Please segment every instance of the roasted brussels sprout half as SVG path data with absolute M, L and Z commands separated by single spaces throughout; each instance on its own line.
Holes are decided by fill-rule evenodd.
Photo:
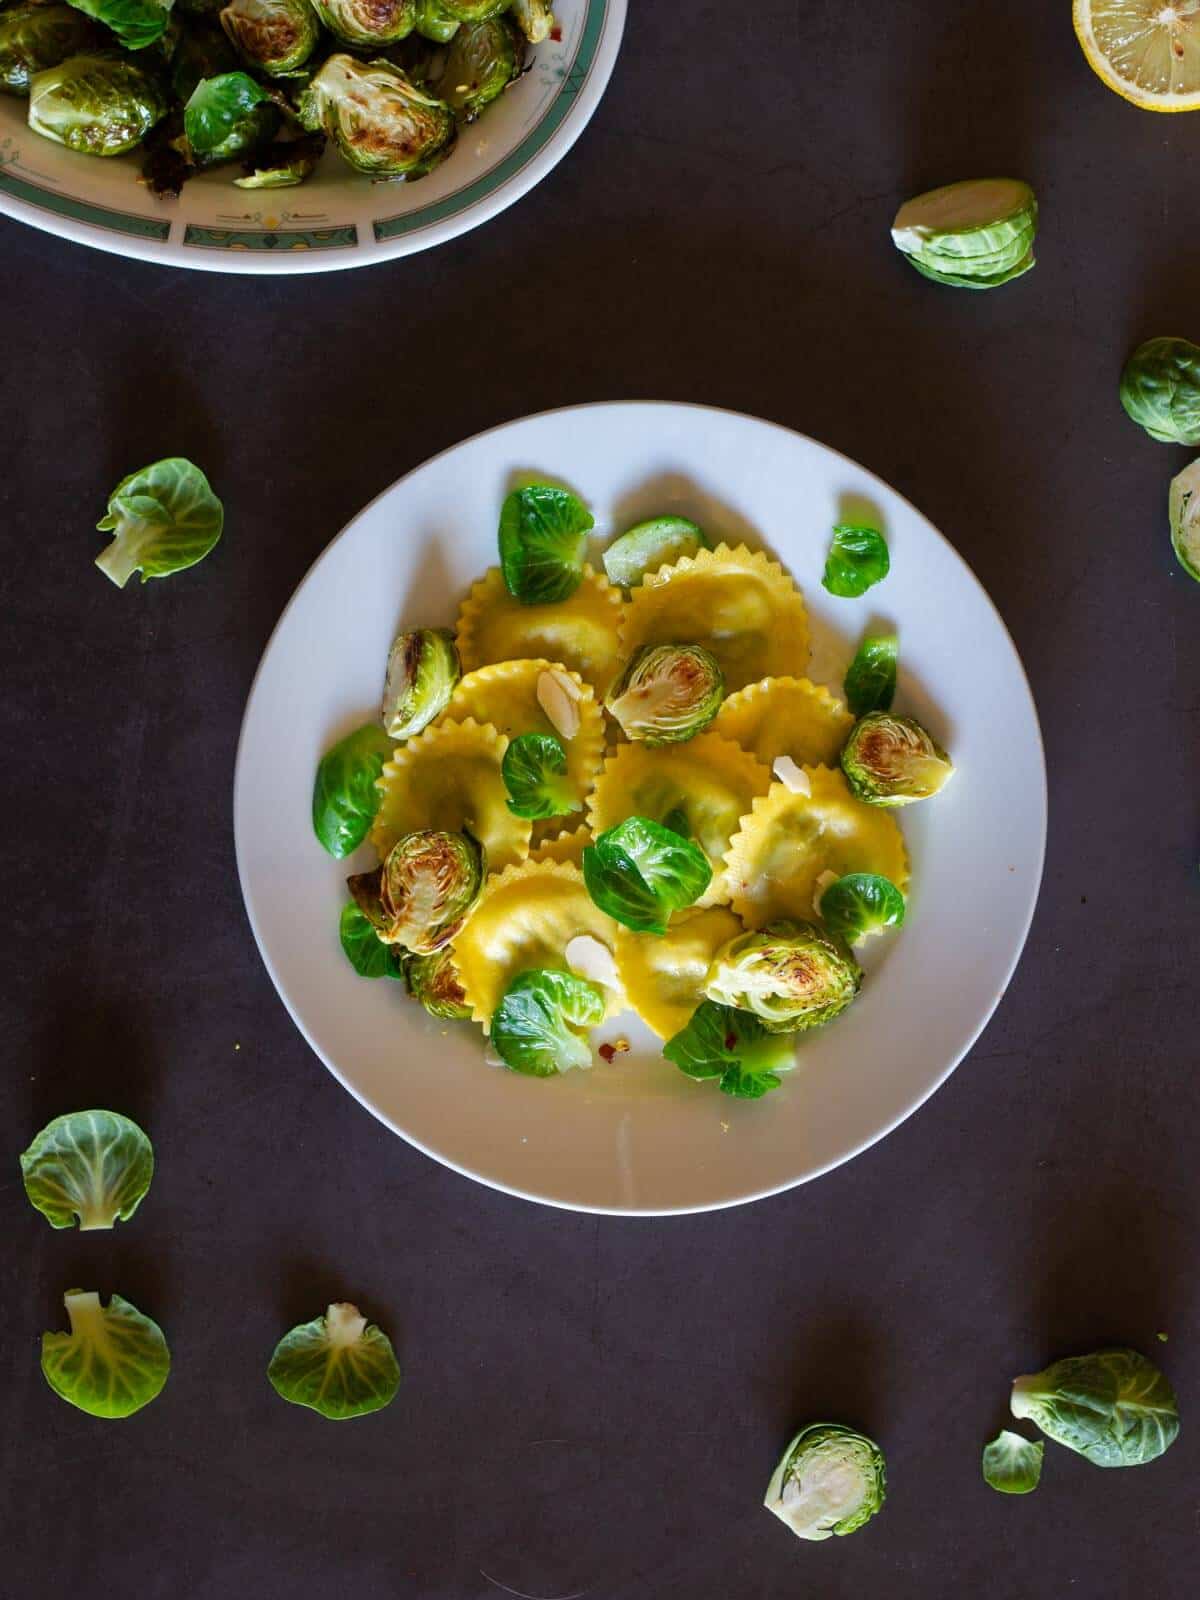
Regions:
M 801 1539 L 818 1541 L 854 1533 L 881 1509 L 886 1497 L 886 1464 L 881 1450 L 870 1438 L 842 1424 L 820 1423 L 807 1426 L 790 1442 L 769 1484 L 764 1504 Z
M 689 519 L 679 516 L 665 515 L 641 523 L 628 530 L 605 549 L 602 559 L 606 574 L 611 582 L 627 588 L 640 586 L 646 574 L 696 553 L 699 549 L 708 547 L 708 540 L 699 526 Z
M 80 1231 L 111 1229 L 117 1220 L 130 1221 L 147 1192 L 153 1175 L 154 1163 L 152 1144 L 142 1129 L 128 1117 L 99 1108 L 60 1116 L 46 1126 L 19 1158 L 27 1198 L 56 1229 L 71 1227 L 77 1218 Z
M 417 11 L 416 0 L 310 0 L 321 22 L 338 40 L 351 45 L 381 47 L 401 41 L 414 31 Z
M 770 1032 L 789 1033 L 824 1025 L 839 1016 L 855 999 L 862 982 L 862 971 L 842 940 L 811 924 L 782 920 L 737 936 L 716 953 L 703 989 L 707 998 L 754 1014 Z
M 551 34 L 555 26 L 554 14 L 545 0 L 512 0 L 510 8 L 512 16 L 525 35 L 529 42 L 535 44 L 544 42 Z
M 295 186 L 304 182 L 315 170 L 324 151 L 326 140 L 324 134 L 314 133 L 291 139 L 279 139 L 256 151 L 253 157 L 244 162 L 244 176 L 234 180 L 236 186 L 246 189 L 272 189 Z
M 64 4 L 22 4 L 0 12 L 0 91 L 19 96 L 28 96 L 32 77 L 59 64 L 75 54 L 101 48 L 105 39 L 105 32 L 73 6 Z
M 297 72 L 313 52 L 320 38 L 320 27 L 317 16 L 308 0 L 231 0 L 220 13 L 220 22 L 228 36 L 246 60 L 270 76 L 288 76 Z
M 1128 415 L 1155 440 L 1190 446 L 1200 445 L 1200 347 L 1182 337 L 1154 338 L 1138 347 L 1129 358 L 1122 372 L 1119 392 L 1122 405 Z
M 701 645 L 644 645 L 626 666 L 606 698 L 606 706 L 629 738 L 653 746 L 687 741 L 703 730 L 715 718 L 724 697 L 724 674 L 716 658 Z
M 551 1077 L 573 1069 L 585 1069 L 594 1064 L 585 1031 L 602 1023 L 607 1006 L 601 988 L 565 970 L 538 969 L 519 974 L 508 986 L 492 1018 L 489 1031 L 493 1048 L 511 1071 L 539 1077 Z
M 78 152 L 107 157 L 119 155 L 134 149 L 168 110 L 167 98 L 156 75 L 112 51 L 77 54 L 57 66 L 35 75 L 31 80 L 28 120 L 31 131 Z
M 342 52 L 329 56 L 302 95 L 298 107 L 302 123 L 311 131 L 321 130 L 334 140 L 344 159 L 357 170 L 373 177 L 415 176 L 430 171 L 450 151 L 455 135 L 455 117 L 448 105 L 413 84 L 400 69 L 383 59 L 364 63 Z
M 531 484 L 510 493 L 503 502 L 498 537 L 502 573 L 510 595 L 527 605 L 548 604 L 569 598 L 582 582 L 587 538 L 594 525 L 594 518 L 580 499 L 571 492 L 549 484 Z
M 330 1420 L 342 1420 L 379 1411 L 393 1400 L 402 1379 L 391 1341 L 376 1325 L 369 1325 L 356 1306 L 348 1303 L 331 1304 L 324 1315 L 292 1329 L 275 1347 L 268 1369 L 268 1379 L 278 1394 L 289 1402 L 311 1408 Z
M 402 740 L 416 735 L 444 710 L 461 676 L 461 666 L 453 635 L 449 630 L 419 628 L 400 632 L 389 652 L 383 696 L 382 716 L 385 729 L 393 739 Z
M 464 23 L 474 23 L 496 17 L 508 9 L 511 0 L 440 0 L 441 9 L 450 17 Z
M 404 958 L 403 973 L 409 993 L 434 1017 L 446 1020 L 461 1020 L 469 1018 L 470 1011 L 450 947 L 445 947 L 431 954 Z
M 440 0 L 417 0 L 417 8 L 414 31 L 422 37 L 435 43 L 448 43 L 454 36 L 461 24 L 458 19 L 449 15 L 445 10 Z
M 207 166 L 242 157 L 271 139 L 278 127 L 279 112 L 267 91 L 245 72 L 236 71 L 200 81 L 184 108 L 184 128 L 188 146 L 199 163 Z
M 1192 578 L 1200 581 L 1200 496 L 1196 493 L 1200 488 L 1200 461 L 1196 461 L 1171 481 L 1169 499 L 1169 516 L 1173 549 L 1180 564 Z
M 407 834 L 396 843 L 380 867 L 368 873 L 351 876 L 346 882 L 354 899 L 384 944 L 400 945 L 414 954 L 430 954 L 448 943 L 461 928 L 479 896 L 486 873 L 486 856 L 482 846 L 471 834 L 427 830 Z
M 439 84 L 442 97 L 465 121 L 473 120 L 519 76 L 523 69 L 526 45 L 524 37 L 507 17 L 498 17 L 483 22 L 461 25 L 450 46 Z
M 862 718 L 855 726 L 841 754 L 841 766 L 854 795 L 865 803 L 883 806 L 900 806 L 935 795 L 953 775 L 954 767 L 948 755 L 915 719 L 878 711 Z
M 159 1395 L 170 1373 L 170 1355 L 161 1327 L 115 1292 L 106 1306 L 101 1305 L 99 1293 L 72 1289 L 64 1297 L 71 1332 L 45 1332 L 42 1339 L 41 1369 L 49 1385 L 61 1398 L 91 1415 L 107 1419 L 128 1417 Z
M 1135 1350 L 1118 1348 L 1058 1361 L 1040 1373 L 1019 1378 L 1013 1384 L 1010 1406 L 1014 1418 L 1030 1420 L 1051 1439 L 1078 1453 L 1099 1467 L 1116 1468 L 1145 1464 L 1162 1455 L 1178 1437 L 1180 1423 L 1177 1400 L 1169 1381 L 1155 1365 Z
M 713 871 L 704 850 L 675 830 L 642 816 L 632 816 L 605 832 L 584 849 L 582 863 L 583 880 L 594 903 L 611 918 L 636 931 L 665 933 L 672 912 L 693 904 L 709 887 Z

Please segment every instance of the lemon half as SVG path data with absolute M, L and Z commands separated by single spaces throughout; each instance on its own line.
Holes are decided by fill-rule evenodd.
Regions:
M 1113 90 L 1141 108 L 1162 112 L 1176 112 L 1200 109 L 1200 0 L 1074 0 L 1074 27 L 1092 70 Z

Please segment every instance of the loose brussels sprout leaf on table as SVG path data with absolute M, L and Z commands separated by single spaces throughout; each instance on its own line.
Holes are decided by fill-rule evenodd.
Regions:
M 895 634 L 864 638 L 847 672 L 844 682 L 844 690 L 849 710 L 857 719 L 873 711 L 890 711 L 896 690 L 898 655 L 898 640 Z
M 512 0 L 511 14 L 530 42 L 535 44 L 543 42 L 550 37 L 555 26 L 555 19 L 547 0 Z
M 1118 1348 L 1056 1362 L 1040 1373 L 1016 1379 L 1009 1406 L 1015 1418 L 1031 1420 L 1050 1439 L 1080 1454 L 1097 1466 L 1109 1468 L 1136 1466 L 1150 1462 L 1164 1453 L 1176 1439 L 1180 1426 L 1178 1403 L 1170 1384 L 1160 1370 L 1136 1351 Z
M 430 171 L 448 153 L 456 133 L 455 116 L 447 104 L 411 82 L 401 70 L 384 59 L 362 62 L 347 54 L 337 52 L 326 60 L 300 98 L 298 109 L 301 121 L 309 131 L 322 131 L 334 140 L 344 159 L 359 172 L 378 178 L 413 176 Z
M 539 819 L 564 815 L 582 807 L 575 788 L 567 776 L 567 757 L 562 743 L 554 736 L 528 733 L 516 736 L 510 742 L 502 760 L 502 776 L 508 795 L 508 809 L 517 817 Z
M 486 852 L 471 834 L 428 830 L 410 833 L 397 841 L 382 864 L 374 871 L 350 877 L 346 882 L 357 905 L 384 944 L 401 946 L 415 954 L 430 954 L 448 943 L 462 927 L 480 895 L 486 873 Z
M 570 598 L 582 581 L 587 537 L 594 526 L 594 517 L 573 493 L 547 484 L 533 484 L 509 493 L 503 505 L 499 529 L 500 561 L 505 584 L 514 598 L 528 605 L 547 604 Z
M 510 982 L 491 1020 L 489 1029 L 493 1050 L 513 1072 L 540 1077 L 551 1077 L 573 1069 L 588 1069 L 594 1063 L 585 1032 L 603 1022 L 607 1005 L 602 990 L 595 984 L 564 970 L 536 969 L 520 974 Z
M 245 60 L 270 76 L 290 76 L 302 68 L 314 51 L 320 38 L 320 24 L 309 0 L 231 0 L 219 13 L 222 26 Z
M 1032 1492 L 1039 1484 L 1043 1462 L 1044 1446 L 1043 1442 L 1032 1442 L 1009 1430 L 1001 1430 L 997 1437 L 985 1446 L 982 1453 L 982 1475 L 989 1486 L 1001 1493 L 1019 1495 Z
M 645 576 L 709 546 L 709 542 L 700 527 L 688 518 L 668 515 L 644 521 L 617 538 L 603 553 L 603 565 L 610 582 L 628 588 L 640 586 Z
M 454 36 L 461 24 L 457 18 L 451 16 L 444 8 L 440 0 L 417 0 L 417 11 L 415 21 L 415 31 L 424 38 L 436 43 L 448 43 Z
M 339 922 L 339 938 L 343 951 L 356 972 L 362 977 L 403 979 L 404 974 L 400 950 L 380 939 L 374 925 L 355 900 L 350 900 L 343 908 Z
M 104 1418 L 121 1418 L 133 1414 L 155 1398 L 167 1382 L 171 1361 L 164 1336 L 159 1326 L 116 1293 L 104 1308 L 97 1293 L 74 1289 L 64 1296 L 71 1332 L 46 1332 L 42 1340 L 41 1367 L 48 1384 L 60 1397 L 89 1414 Z
M 417 9 L 416 0 L 310 0 L 321 22 L 340 41 L 349 45 L 382 47 L 404 40 L 415 28 Z
M 194 154 L 213 163 L 238 157 L 271 139 L 278 125 L 279 115 L 267 91 L 245 72 L 234 71 L 200 81 L 184 108 L 184 130 L 189 145 Z
M 376 783 L 393 748 L 392 742 L 378 726 L 367 723 L 340 741 L 322 757 L 316 772 L 312 804 L 312 822 L 317 839 L 329 854 L 339 859 L 349 856 L 364 840 L 378 810 L 380 796 Z
M 168 100 L 156 73 L 114 52 L 100 51 L 74 55 L 57 66 L 36 74 L 31 80 L 28 119 L 31 131 L 78 152 L 105 157 L 120 155 L 134 149 L 168 111 Z
M 954 767 L 948 755 L 915 719 L 879 712 L 864 716 L 855 726 L 841 754 L 841 765 L 852 792 L 863 803 L 883 806 L 900 806 L 933 796 L 953 777 Z
M 819 914 L 827 930 L 852 945 L 869 934 L 903 924 L 906 909 L 904 895 L 887 877 L 871 873 L 851 873 L 843 876 L 824 890 L 819 899 Z
M 716 658 L 701 645 L 645 645 L 628 663 L 604 702 L 629 739 L 654 746 L 685 741 L 702 731 L 716 716 L 724 697 L 725 676 Z
M 155 1167 L 151 1141 L 136 1123 L 121 1114 L 99 1109 L 72 1113 L 56 1118 L 42 1130 L 19 1158 L 27 1198 L 55 1229 L 69 1228 L 77 1218 L 81 1231 L 113 1228 L 115 1220 L 130 1221 L 149 1188 Z
M 1169 514 L 1173 549 L 1180 564 L 1192 578 L 1200 581 L 1200 498 L 1196 495 L 1200 485 L 1200 461 L 1196 461 L 1173 479 L 1170 487 Z
M 841 1424 L 823 1423 L 806 1426 L 789 1444 L 768 1486 L 764 1504 L 799 1537 L 813 1542 L 850 1534 L 859 1529 L 882 1508 L 886 1497 L 886 1463 L 881 1449 L 868 1437 Z
M 402 1379 L 390 1339 L 375 1325 L 370 1325 L 353 1304 L 337 1303 L 329 1306 L 325 1315 L 292 1329 L 277 1345 L 268 1368 L 268 1378 L 278 1394 L 287 1401 L 313 1409 L 328 1419 L 341 1420 L 379 1411 L 393 1400 Z
M 106 40 L 105 32 L 78 9 L 68 4 L 25 4 L 0 12 L 0 91 L 19 96 L 28 96 L 31 80 L 36 74 L 59 65 L 73 55 L 102 48 Z
M 787 1036 L 769 1031 L 756 1016 L 731 1006 L 705 999 L 692 1015 L 686 1026 L 665 1043 L 662 1055 L 695 1081 L 718 1079 L 720 1091 L 735 1098 L 758 1099 L 781 1084 L 781 1075 L 792 1069 L 795 1063 L 793 1043 Z
M 387 733 L 395 740 L 407 739 L 420 732 L 445 709 L 461 676 L 461 666 L 453 634 L 447 630 L 420 628 L 402 631 L 396 638 L 389 653 L 383 695 L 382 718 Z
M 121 45 L 132 51 L 142 50 L 158 41 L 167 31 L 172 18 L 171 0 L 71 0 L 71 4 L 79 11 L 95 19 L 106 27 Z
M 611 918 L 634 930 L 665 934 L 671 913 L 694 903 L 708 890 L 713 871 L 703 849 L 674 830 L 645 817 L 632 816 L 603 833 L 583 851 L 582 868 L 585 884 L 594 903 Z
M 523 72 L 526 46 L 524 35 L 507 17 L 499 16 L 489 20 L 461 24 L 450 45 L 438 83 L 441 94 L 454 111 L 468 121 L 473 120 Z
M 861 986 L 862 972 L 842 940 L 811 924 L 782 920 L 737 936 L 716 953 L 703 988 L 707 999 L 751 1013 L 771 1032 L 788 1033 L 824 1025 L 842 1013 L 855 998 Z
M 899 211 L 892 227 L 893 242 L 917 270 L 930 279 L 951 286 L 978 289 L 994 288 L 1024 274 L 1034 266 L 1033 246 L 1037 228 L 1038 210 L 1035 195 L 1027 184 L 1010 178 L 957 182 L 906 201 Z
M 168 576 L 196 564 L 212 550 L 222 535 L 224 508 L 201 470 L 185 458 L 168 458 L 136 471 L 121 481 L 109 497 L 107 515 L 96 525 L 99 530 L 113 533 L 112 541 L 96 560 L 96 565 L 119 587 L 123 587 L 136 570 L 141 572 L 143 581 Z
M 403 973 L 408 991 L 430 1015 L 443 1020 L 463 1020 L 469 1018 L 470 1010 L 450 948 L 445 947 L 433 953 L 423 956 L 410 955 L 403 959 Z
M 1123 369 L 1120 385 L 1120 399 L 1125 412 L 1157 441 L 1190 446 L 1200 445 L 1200 347 L 1183 338 L 1165 337 L 1146 341 L 1134 351 Z
M 887 542 L 879 531 L 871 527 L 844 524 L 835 526 L 822 580 L 824 588 L 836 597 L 857 598 L 887 577 L 891 565 Z

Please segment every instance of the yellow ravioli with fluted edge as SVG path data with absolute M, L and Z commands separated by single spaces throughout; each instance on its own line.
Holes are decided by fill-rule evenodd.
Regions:
M 563 664 L 577 672 L 602 696 L 614 678 L 619 660 L 619 641 L 623 604 L 620 591 L 585 565 L 583 582 L 568 599 L 545 605 L 526 605 L 510 596 L 499 567 L 493 567 L 472 588 L 461 606 L 456 627 L 457 645 L 465 672 L 471 672 L 485 665 L 519 659 L 542 658 Z
M 534 861 L 568 862 L 581 867 L 584 848 L 592 842 L 592 833 L 586 825 L 581 825 L 540 841 L 535 840 L 531 846 L 530 858 Z
M 664 936 L 637 932 L 621 927 L 617 932 L 616 964 L 630 1005 L 650 1028 L 663 1039 L 668 1039 L 685 1027 L 703 998 L 703 985 L 717 950 L 744 930 L 740 919 L 726 906 L 682 910 L 673 917 Z
M 749 685 L 726 698 L 712 725 L 712 731 L 734 740 L 770 768 L 780 755 L 787 755 L 799 765 L 835 765 L 855 719 L 829 690 L 804 678 L 770 677 Z

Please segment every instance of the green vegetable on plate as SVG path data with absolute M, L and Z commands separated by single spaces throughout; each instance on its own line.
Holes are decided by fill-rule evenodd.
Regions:
M 109 497 L 107 514 L 97 525 L 98 530 L 113 533 L 112 541 L 96 560 L 96 565 L 119 587 L 123 587 L 136 570 L 141 572 L 143 582 L 173 574 L 199 563 L 219 541 L 223 528 L 224 509 L 201 470 L 185 458 L 166 458 L 123 478 Z
M 549 38 L 554 27 L 554 17 L 551 9 L 545 0 L 511 0 L 511 13 L 531 44 L 541 43 Z
M 311 4 L 321 22 L 338 41 L 357 47 L 383 47 L 399 42 L 413 32 L 417 17 L 417 0 L 311 0 Z
M 601 987 L 570 972 L 551 969 L 534 969 L 517 975 L 507 987 L 491 1019 L 489 1030 L 493 1049 L 510 1071 L 543 1078 L 593 1066 L 593 1057 L 585 1032 L 603 1022 L 607 1005 Z
M 166 1340 L 158 1325 L 117 1294 L 111 1295 L 108 1306 L 103 1306 L 98 1293 L 72 1289 L 64 1297 L 71 1332 L 46 1332 L 42 1338 L 41 1369 L 54 1393 L 86 1413 L 101 1418 L 124 1418 L 139 1410 L 159 1395 L 169 1376 L 170 1358 Z
M 999 286 L 1027 273 L 1035 264 L 1033 249 L 1038 220 L 1037 200 L 1028 184 L 1013 179 L 985 179 L 955 183 L 912 198 L 900 207 L 892 227 L 893 242 L 919 272 L 936 282 L 950 286 L 981 290 Z
M 30 79 L 28 121 L 31 131 L 77 152 L 105 157 L 117 156 L 133 149 L 167 113 L 168 101 L 158 75 L 132 58 L 127 59 L 112 51 L 101 50 L 73 55 L 58 65 L 37 73 Z
M 790 1033 L 824 1025 L 839 1016 L 854 1000 L 862 984 L 862 972 L 842 939 L 812 924 L 783 919 L 738 935 L 716 952 L 703 986 L 707 999 L 753 1014 L 769 1032 Z
M 716 1079 L 721 1092 L 735 1098 L 757 1100 L 781 1084 L 781 1076 L 795 1066 L 794 1045 L 787 1035 L 770 1031 L 756 1015 L 731 1006 L 704 999 L 693 1013 L 687 1024 L 664 1044 L 663 1056 L 696 1081 Z
M 954 774 L 954 766 L 947 754 L 915 719 L 877 711 L 858 720 L 841 753 L 841 766 L 853 794 L 864 803 L 889 807 L 909 804 L 936 795 Z
M 628 662 L 606 698 L 606 707 L 628 738 L 652 747 L 687 741 L 708 726 L 716 716 L 724 697 L 725 676 L 716 658 L 703 646 L 686 644 L 651 644 L 642 647 Z
M 292 1329 L 276 1346 L 267 1371 L 270 1383 L 284 1400 L 310 1408 L 330 1420 L 342 1420 L 378 1411 L 393 1401 L 402 1379 L 391 1342 L 378 1326 L 368 1324 L 355 1305 L 345 1303 L 331 1304 L 324 1315 Z
M 885 876 L 871 873 L 851 873 L 841 877 L 824 889 L 819 898 L 819 914 L 826 929 L 852 946 L 868 934 L 903 925 L 906 911 L 905 899 L 900 890 Z
M 381 799 L 376 783 L 393 748 L 392 742 L 376 724 L 366 724 L 342 739 L 321 758 L 315 777 L 312 804 L 312 822 L 317 839 L 328 853 L 338 859 L 348 856 L 363 842 L 374 820 Z
M 305 65 L 320 40 L 321 32 L 318 18 L 309 0 L 231 0 L 219 13 L 220 25 L 248 64 L 273 77 L 290 76 Z
M 877 529 L 858 525 L 843 524 L 835 526 L 822 580 L 823 585 L 828 592 L 839 598 L 857 598 L 887 577 L 890 567 L 890 556 L 885 538 Z
M 594 903 L 611 918 L 635 930 L 665 934 L 671 913 L 694 903 L 707 891 L 712 877 L 712 867 L 700 847 L 673 829 L 645 817 L 633 816 L 610 828 L 583 850 L 582 868 L 585 884 Z
M 454 114 L 448 105 L 410 80 L 402 70 L 383 58 L 364 63 L 347 53 L 329 55 L 300 97 L 297 110 L 301 122 L 310 132 L 321 131 L 333 139 L 344 160 L 357 171 L 373 178 L 417 177 L 432 170 L 452 149 L 456 130 Z
M 353 875 L 346 881 L 355 902 L 384 944 L 398 945 L 415 954 L 429 954 L 447 944 L 461 928 L 480 895 L 487 872 L 486 851 L 470 833 L 424 830 L 407 834 L 396 842 L 383 862 L 371 872 Z
M 131 51 L 139 51 L 154 44 L 167 32 L 172 16 L 171 0 L 71 0 L 71 4 L 79 11 L 103 24 L 121 45 Z
M 244 71 L 233 71 L 199 81 L 184 107 L 184 132 L 193 154 L 213 162 L 237 158 L 269 140 L 278 126 L 279 114 L 268 92 Z
M 1031 1420 L 1047 1437 L 1081 1455 L 1101 1468 L 1140 1466 L 1161 1456 L 1177 1438 L 1180 1426 L 1178 1404 L 1170 1383 L 1158 1368 L 1135 1350 L 1116 1348 L 1056 1362 L 1039 1373 L 1016 1379 L 1009 1404 L 1014 1418 Z
M 502 760 L 501 773 L 508 795 L 507 807 L 517 817 L 541 819 L 564 815 L 582 807 L 574 785 L 567 777 L 567 757 L 563 744 L 553 736 L 527 732 L 511 739 Z
M 814 1423 L 800 1430 L 784 1452 L 768 1487 L 764 1503 L 799 1538 L 815 1542 L 848 1535 L 862 1528 L 883 1506 L 886 1496 L 886 1463 L 880 1447 L 868 1437 L 847 1426 L 834 1423 Z
M 1200 445 L 1200 347 L 1183 338 L 1163 337 L 1149 340 L 1138 347 L 1129 357 L 1122 372 L 1119 391 L 1121 403 L 1127 414 L 1155 440 L 1189 446 Z
M 425 956 L 405 955 L 402 965 L 403 974 L 409 994 L 419 1002 L 430 1015 L 443 1020 L 464 1020 L 471 1014 L 449 946 Z
M 511 596 L 528 605 L 547 604 L 567 599 L 577 589 L 583 577 L 587 539 L 595 520 L 579 498 L 569 491 L 546 484 L 532 484 L 509 493 L 503 504 L 499 528 L 500 563 L 505 583 Z
M 234 185 L 244 189 L 275 189 L 295 186 L 305 181 L 315 169 L 325 148 L 325 135 L 317 133 L 286 140 L 277 140 L 254 151 L 243 163 L 244 176 L 234 179 Z
M 706 536 L 696 523 L 682 516 L 664 515 L 636 524 L 607 547 L 602 558 L 606 574 L 611 582 L 626 588 L 638 587 L 648 575 L 710 546 Z
M 74 55 L 102 48 L 106 40 L 105 31 L 71 4 L 30 4 L 14 5 L 0 12 L 0 91 L 17 96 L 28 96 L 32 78 L 40 72 L 56 67 Z
M 70 1228 L 77 1219 L 81 1231 L 111 1229 L 117 1220 L 130 1221 L 150 1186 L 154 1168 L 153 1148 L 148 1137 L 136 1123 L 119 1113 L 98 1109 L 70 1113 L 56 1118 L 41 1130 L 20 1158 L 23 1183 L 30 1202 L 57 1229 Z
M 344 953 L 358 975 L 371 979 L 385 977 L 400 980 L 404 977 L 402 958 L 403 953 L 398 947 L 384 942 L 360 906 L 352 899 L 343 906 L 339 921 L 339 939 Z
M 417 12 L 415 20 L 415 31 L 424 38 L 436 43 L 448 43 L 454 36 L 461 24 L 457 18 L 451 16 L 445 9 L 440 0 L 417 0 Z
M 461 676 L 461 666 L 453 635 L 449 630 L 418 628 L 400 632 L 392 644 L 388 659 L 383 696 L 382 717 L 385 730 L 393 740 L 404 740 L 420 732 L 445 709 Z
M 439 89 L 447 104 L 466 121 L 473 121 L 519 77 L 525 64 L 526 38 L 507 16 L 499 16 L 484 21 L 463 24 L 452 38 L 438 82 Z
M 1031 1493 L 1039 1486 L 1043 1462 L 1044 1443 L 1030 1441 L 1010 1430 L 1001 1430 L 997 1437 L 985 1446 L 982 1453 L 982 1474 L 988 1485 L 1000 1493 L 1015 1495 Z
M 448 15 L 464 23 L 474 23 L 492 18 L 504 12 L 508 7 L 510 0 L 440 0 L 442 8 Z
M 845 676 L 844 689 L 849 710 L 857 719 L 873 711 L 887 711 L 891 709 L 896 688 L 898 656 L 898 638 L 893 634 L 867 637 L 863 639 Z

